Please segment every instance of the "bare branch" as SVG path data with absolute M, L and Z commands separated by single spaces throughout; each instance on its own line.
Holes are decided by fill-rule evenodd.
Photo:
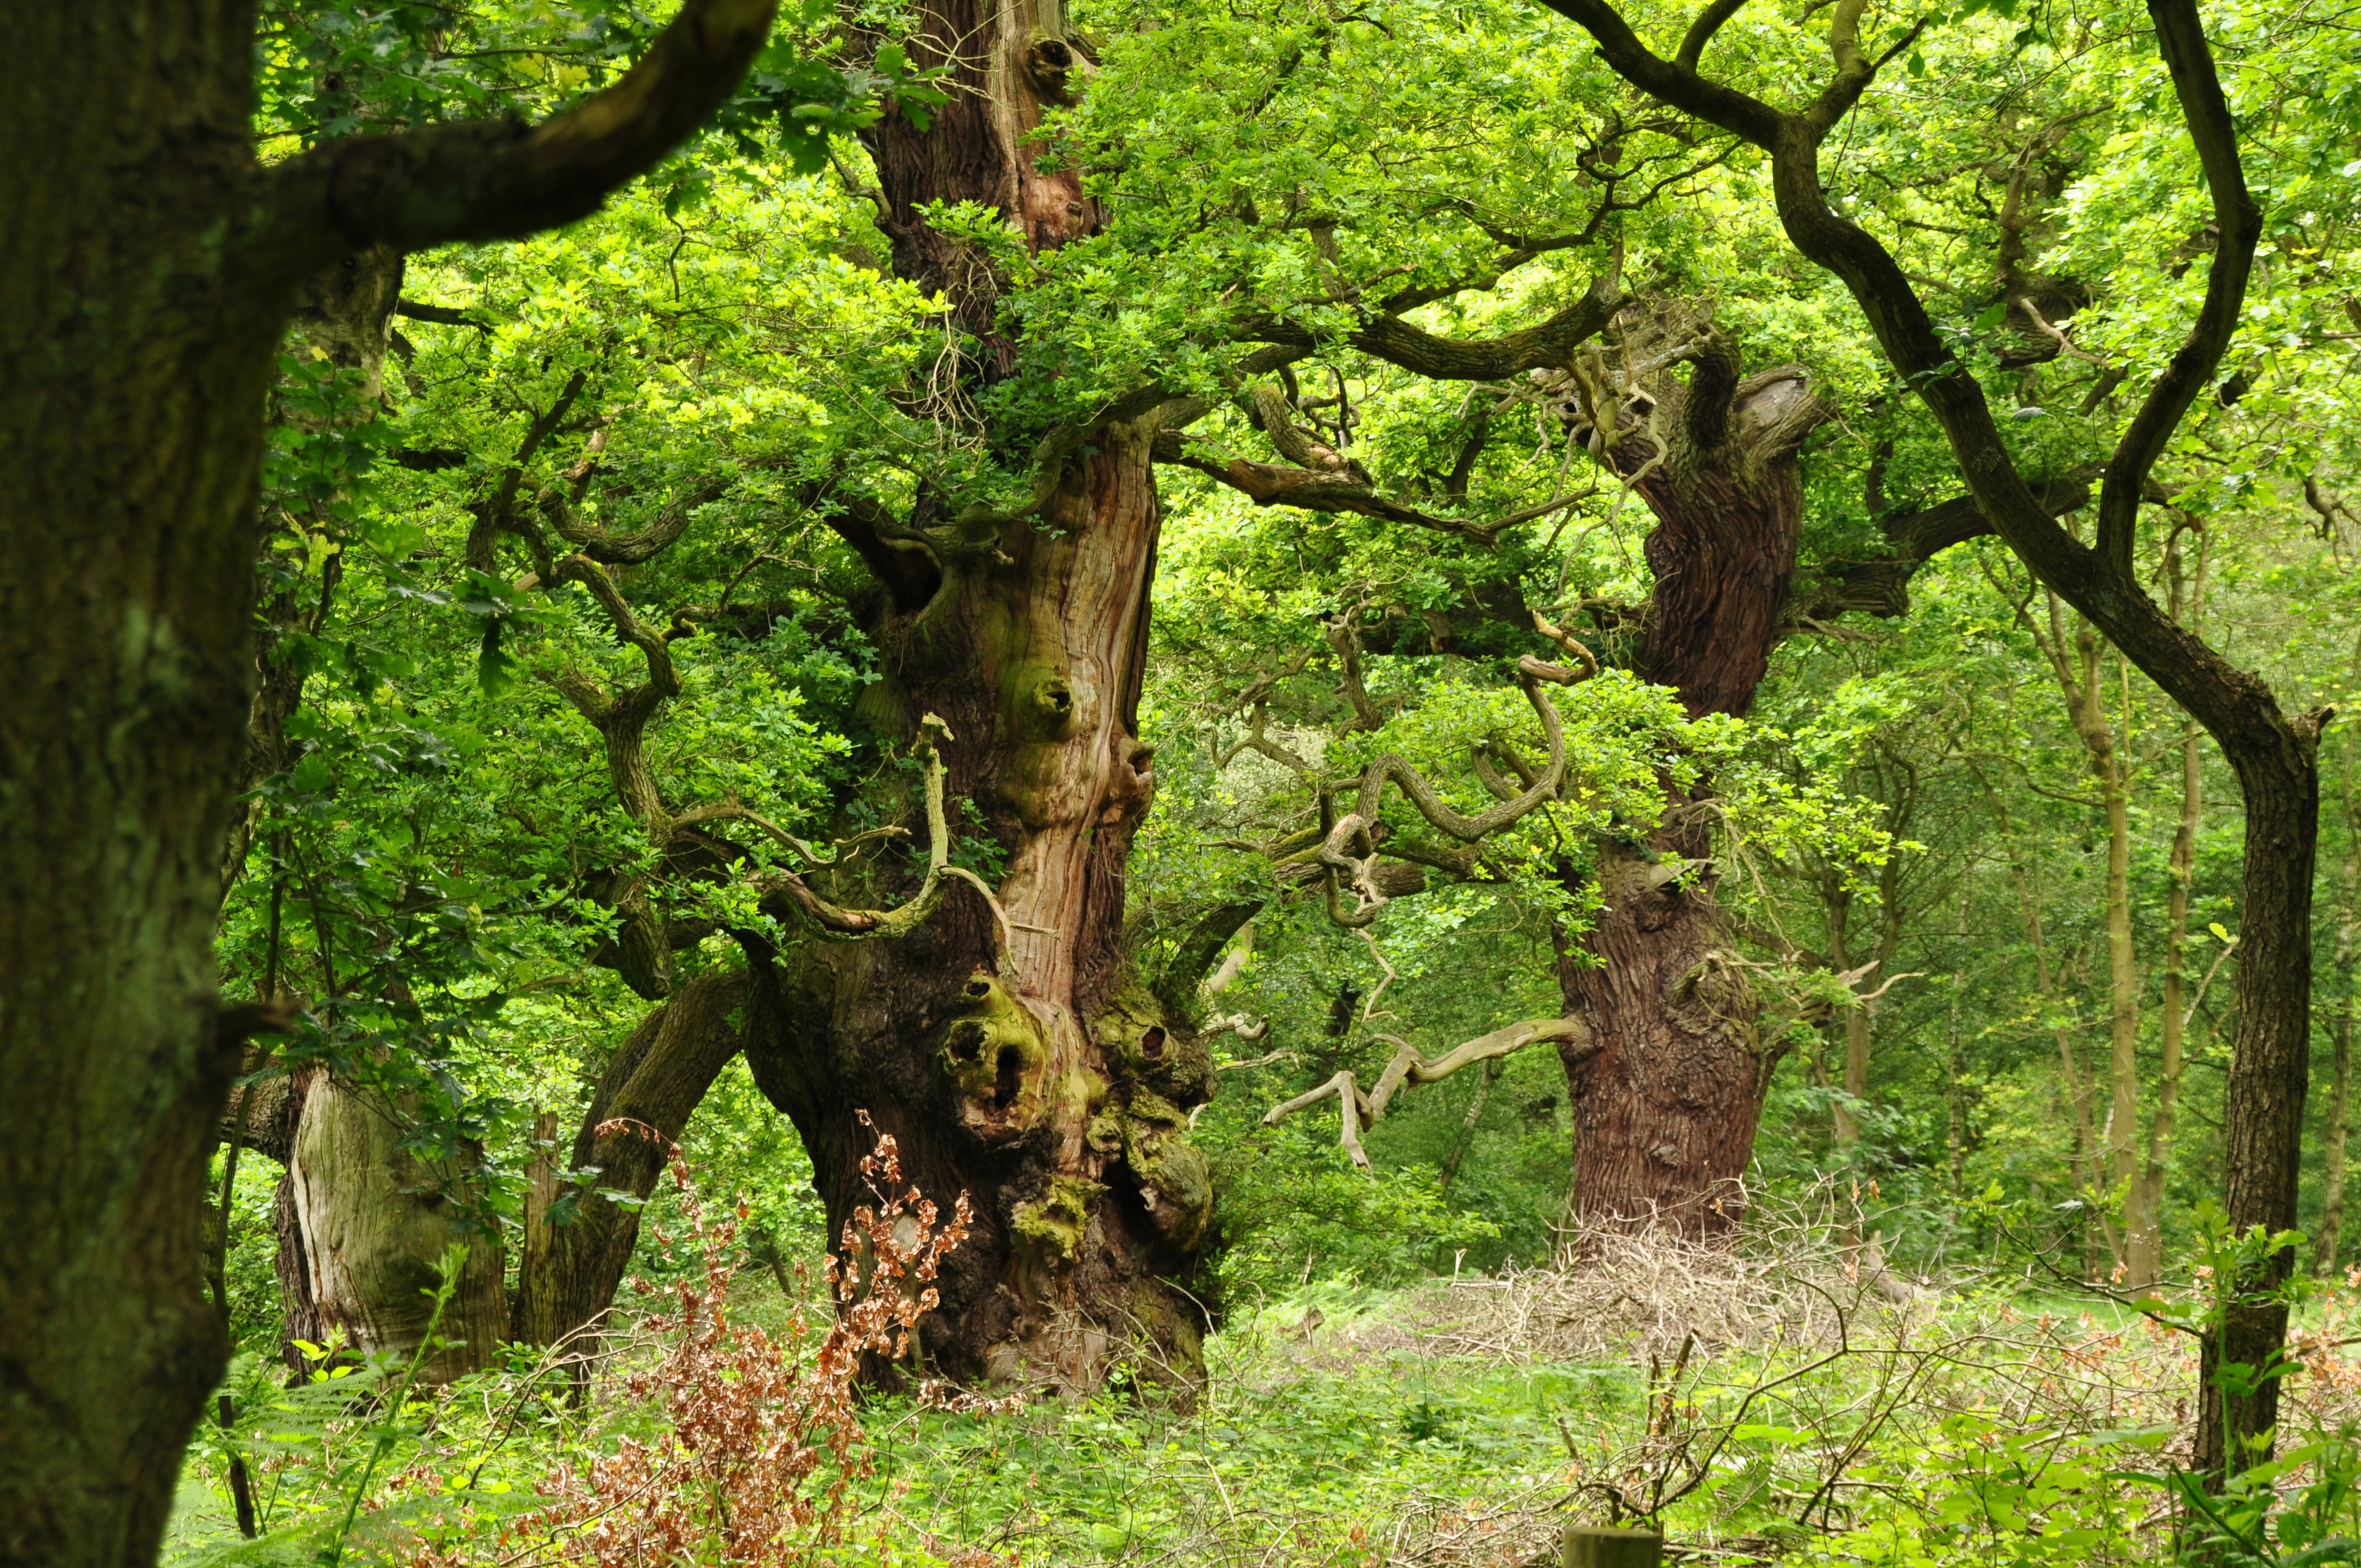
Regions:
M 2096 532 L 2096 554 L 2125 578 L 2130 578 L 2137 512 L 2145 482 L 2187 411 L 2217 369 L 2237 325 L 2262 226 L 2262 212 L 2246 187 L 2235 126 L 2218 77 L 2195 0 L 2151 0 L 2149 13 L 2202 170 L 2217 235 L 2204 300 L 2182 345 L 2152 387 L 2109 461 L 2103 482 Z
M 1356 809 L 1337 820 L 1312 854 L 1321 864 L 1345 877 L 1358 902 L 1349 914 L 1339 908 L 1333 881 L 1329 913 L 1339 924 L 1355 928 L 1368 926 L 1388 898 L 1375 878 L 1381 800 L 1385 784 L 1392 780 L 1429 824 L 1451 837 L 1471 843 L 1504 828 L 1558 794 L 1567 762 L 1562 720 L 1541 689 L 1543 681 L 1570 674 L 1527 656 L 1519 660 L 1520 683 L 1539 718 L 1548 747 L 1549 762 L 1528 790 L 1475 817 L 1466 817 L 1446 804 L 1410 761 L 1390 751 L 1372 761 L 1362 773 Z
M 824 899 L 798 874 L 776 871 L 760 881 L 768 905 L 775 895 L 816 935 L 828 941 L 900 938 L 910 934 L 939 907 L 947 881 L 963 881 L 982 894 L 1000 927 L 1003 949 L 1008 945 L 1011 923 L 990 887 L 972 872 L 949 864 L 950 835 L 944 799 L 944 772 L 939 746 L 954 739 L 944 721 L 930 712 L 921 719 L 919 743 L 926 759 L 925 795 L 929 834 L 928 870 L 919 888 L 906 903 L 889 910 L 847 909 Z
M 1562 1017 L 1520 1021 L 1464 1043 L 1431 1061 L 1422 1058 L 1412 1045 L 1387 1033 L 1371 1036 L 1396 1047 L 1373 1092 L 1363 1094 L 1350 1070 L 1341 1071 L 1317 1087 L 1269 1109 L 1260 1120 L 1268 1127 L 1333 1095 L 1340 1103 L 1340 1141 L 1354 1163 L 1366 1170 L 1369 1164 L 1358 1135 L 1380 1120 L 1402 1085 L 1437 1082 L 1475 1063 L 1497 1060 L 1542 1040 L 1570 1044 L 1577 1052 L 1596 1048 L 1590 1027 L 1581 1019 Z

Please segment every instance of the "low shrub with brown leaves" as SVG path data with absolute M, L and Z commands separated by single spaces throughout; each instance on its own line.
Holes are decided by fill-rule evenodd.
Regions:
M 672 1303 L 642 1324 L 671 1342 L 662 1359 L 620 1379 L 629 1398 L 660 1408 L 667 1420 L 653 1439 L 623 1438 L 612 1454 L 555 1471 L 541 1488 L 554 1501 L 512 1532 L 544 1543 L 538 1560 L 629 1568 L 653 1563 L 719 1563 L 755 1568 L 809 1563 L 846 1540 L 855 1521 L 853 1484 L 873 1475 L 873 1460 L 855 1410 L 853 1390 L 864 1354 L 905 1358 L 918 1321 L 939 1302 L 933 1282 L 942 1257 L 967 1237 L 971 1211 L 962 1192 L 946 1223 L 935 1203 L 904 1183 L 895 1139 L 883 1134 L 860 1166 L 876 1201 L 855 1209 L 824 1277 L 838 1312 L 818 1342 L 799 1308 L 781 1341 L 731 1317 L 727 1298 L 735 1266 L 731 1247 L 744 1206 L 734 1220 L 708 1221 L 677 1146 L 670 1146 L 670 1170 L 704 1268 L 666 1287 Z M 931 1387 L 929 1401 L 959 1408 L 998 1408 Z

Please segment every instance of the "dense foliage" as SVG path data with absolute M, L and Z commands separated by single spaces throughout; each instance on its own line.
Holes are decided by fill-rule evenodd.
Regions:
M 923 508 L 949 532 L 1022 510 L 1024 456 L 1154 381 L 1194 422 L 1159 449 L 1158 537 L 1139 737 L 1154 749 L 1154 797 L 1128 864 L 1126 959 L 1144 979 L 1170 971 L 1213 910 L 1241 912 L 1162 997 L 1212 1050 L 1218 1094 L 1184 1118 L 1214 1190 L 1213 1225 L 1190 1279 L 1215 1332 L 1211 1390 L 1194 1416 L 1167 1409 L 1153 1376 L 1045 1415 L 879 1405 L 876 1478 L 848 1469 L 874 1552 L 917 1559 L 1378 1561 L 1466 1547 L 1479 1498 L 1584 1498 L 1730 1549 L 1892 1562 L 2125 1560 L 2171 1551 L 2169 1497 L 2125 1479 L 2184 1461 L 2182 1371 L 2105 1286 L 2162 1283 L 2185 1317 L 2192 1268 L 2220 1253 L 2244 823 L 2213 743 L 2147 676 L 1987 532 L 1909 562 L 1882 598 L 1856 590 L 1899 556 L 1896 521 L 1962 493 L 1952 453 L 1851 301 L 1785 243 L 1763 153 L 1641 94 L 1563 20 L 1511 0 L 1382 0 L 1350 8 L 1109 0 L 1073 11 L 1085 85 L 1049 114 L 1043 165 L 1074 169 L 1104 219 L 1060 248 L 1030 249 L 998 214 L 970 205 L 926 214 L 991 269 L 1005 344 L 895 270 L 901 238 L 862 134 L 894 115 L 921 122 L 949 99 L 903 49 L 925 17 L 892 5 L 805 8 L 722 121 L 598 214 L 538 238 L 412 256 L 379 364 L 299 318 L 275 389 L 258 630 L 290 693 L 243 811 L 217 943 L 223 991 L 302 1000 L 297 1031 L 249 1058 L 249 1090 L 314 1071 L 365 1087 L 397 1122 L 419 1186 L 515 1269 L 534 1227 L 644 1203 L 635 1273 L 706 1280 L 727 1271 L 667 1242 L 705 1220 L 567 1156 L 600 1078 L 660 999 L 739 961 L 739 935 L 807 938 L 760 891 L 780 875 L 861 861 L 907 889 L 943 847 L 919 815 L 930 756 L 879 696 L 881 586 L 844 518 Z M 2219 236 L 2143 12 L 2013 0 L 1861 23 L 1895 49 L 1820 167 L 1829 203 L 1897 255 L 1958 361 L 2003 412 L 2015 466 L 2037 481 L 2088 485 L 2179 347 Z M 1886 1281 L 1907 1308 L 1853 1303 L 1895 1346 L 1863 1407 L 1814 1382 L 1816 1340 L 1656 1336 L 1587 1363 L 1509 1336 L 1510 1371 L 1435 1351 L 1403 1322 L 1455 1321 L 1438 1281 L 1584 1266 L 1575 1192 L 1576 1058 L 1541 1043 L 1400 1092 L 1363 1126 L 1350 1099 L 1403 1050 L 1436 1059 L 1458 1043 L 1570 1009 L 1609 908 L 1602 863 L 1632 852 L 1716 889 L 1765 1072 L 1748 1184 L 1765 1211 L 1843 1193 L 1812 1266 Z M 2361 701 L 2353 52 L 2342 20 L 2311 9 L 2221 4 L 2206 10 L 2250 185 L 2267 214 L 2254 282 L 2221 372 L 2182 421 L 2148 481 L 2134 567 L 2178 623 L 2265 678 L 2290 712 Z M 506 1561 L 620 1467 L 702 1440 L 598 1380 L 516 1352 L 428 1408 L 399 1398 L 364 1417 L 334 1387 L 412 1372 L 287 1342 L 280 1164 L 217 1155 L 222 1285 L 240 1346 L 237 1401 L 248 1414 L 200 1438 L 175 1552 L 258 1552 L 211 1544 L 241 1446 L 268 1486 L 263 1541 L 369 1493 L 352 1455 L 403 1452 L 393 1504 L 354 1549 L 421 1562 Z M 1382 311 L 1442 338 L 1476 340 L 1543 321 L 1605 288 L 1750 370 L 1798 366 L 1828 415 L 1805 434 L 1797 466 L 1801 564 L 1751 705 L 1686 707 L 1644 660 L 1667 614 L 1632 467 L 1585 399 L 1661 374 L 1698 395 L 1704 362 L 1637 367 L 1635 316 L 1544 367 L 1455 376 L 1391 350 L 1368 327 Z M 274 157 L 355 130 L 543 110 L 643 49 L 655 23 L 627 6 L 271 6 L 259 123 Z M 2298 1252 L 2332 1283 L 2341 1258 L 2356 959 L 2361 959 L 2361 780 L 2348 725 L 2322 740 L 2310 1097 Z M 722 1068 L 679 1139 L 704 1190 L 739 1198 L 723 1243 L 741 1291 L 786 1315 L 833 1236 L 812 1157 L 742 1062 Z M 1394 897 L 1342 893 L 1307 854 L 1380 758 L 1415 767 L 1450 810 L 1477 817 L 1539 774 L 1562 725 L 1563 786 L 1463 852 L 1440 841 L 1390 865 L 1423 866 Z M 2350 1525 L 2352 1373 L 2321 1350 L 2305 1413 L 2323 1435 L 2282 1440 L 2291 1502 L 2255 1557 L 2298 1551 Z M 1777 103 L 1826 72 L 1823 7 L 1740 10 L 1714 38 L 1722 77 Z M 2138 1391 L 2124 1410 L 1958 1348 L 2037 1319 L 2018 1348 Z M 948 861 L 990 886 L 1008 870 L 986 802 L 950 801 Z M 648 799 L 675 821 L 752 822 L 739 860 L 692 864 L 653 828 Z M 1330 488 L 1310 499 L 1259 493 L 1235 477 L 1282 456 Z M 1709 853 L 1686 861 L 1649 847 L 1667 806 L 1699 814 Z M 644 695 L 634 775 L 601 707 Z M 1551 688 L 1520 683 L 1519 656 L 1593 665 Z M 651 898 L 671 941 L 656 970 L 630 923 Z M 567 576 L 551 548 L 603 541 L 605 565 Z M 1349 1072 L 1343 1093 L 1272 1122 L 1265 1113 Z M 672 1543 L 736 1562 L 709 1519 Z M 1626 14 L 1669 41 L 1686 25 L 1653 6 Z M 1795 1374 L 1779 1414 L 1746 1392 Z

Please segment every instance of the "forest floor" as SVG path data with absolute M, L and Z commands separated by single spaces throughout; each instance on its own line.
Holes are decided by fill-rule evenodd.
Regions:
M 1091 1398 L 1041 1398 L 1016 1411 L 958 1412 L 904 1398 L 865 1400 L 856 1413 L 869 1461 L 829 1459 L 827 1417 L 789 1436 L 817 1458 L 803 1493 L 821 1501 L 818 1522 L 787 1530 L 755 1561 L 1060 1564 L 1524 1564 L 1548 1561 L 1568 1519 L 1658 1522 L 1676 1562 L 1916 1564 L 2169 1561 L 2175 1507 L 2154 1477 L 2187 1456 L 2194 1370 L 2187 1336 L 2103 1302 L 1990 1288 L 1932 1290 L 1885 1273 L 1871 1252 L 1708 1258 L 1632 1245 L 1582 1269 L 1434 1282 L 1397 1292 L 1320 1283 L 1238 1314 L 1208 1342 L 1208 1376 L 1191 1410 L 1175 1408 L 1147 1377 Z M 263 1539 L 241 1543 L 231 1522 L 220 1442 L 209 1433 L 192 1448 L 167 1563 L 315 1563 L 350 1530 L 344 1561 L 412 1566 L 629 1562 L 660 1537 L 693 1562 L 736 1561 L 718 1544 L 730 1486 L 665 1446 L 667 1420 L 708 1456 L 753 1441 L 692 1432 L 664 1412 L 664 1343 L 651 1337 L 626 1357 L 642 1374 L 637 1397 L 619 1372 L 598 1377 L 578 1410 L 528 1365 L 470 1378 L 383 1420 L 331 1381 L 285 1394 L 253 1377 L 243 1433 L 263 1502 Z M 2305 1373 L 2291 1378 L 2281 1446 L 2312 1455 L 2278 1478 L 2274 1549 L 2322 1539 L 2331 1521 L 2301 1518 L 2299 1485 L 2351 1462 L 2359 1369 L 2343 1355 L 2349 1290 L 2306 1308 Z M 620 1530 L 621 1515 L 560 1475 L 568 1464 L 612 1497 L 628 1480 L 719 1497 Z M 732 1316 L 794 1342 L 790 1305 L 765 1274 L 748 1272 L 729 1286 Z

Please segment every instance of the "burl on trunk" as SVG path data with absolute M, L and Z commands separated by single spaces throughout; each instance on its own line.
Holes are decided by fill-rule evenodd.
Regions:
M 918 714 L 939 715 L 950 738 L 939 742 L 950 794 L 972 802 L 1005 856 L 996 905 L 962 883 L 912 933 L 889 942 L 810 943 L 756 968 L 748 1055 L 759 1085 L 794 1120 L 811 1154 L 833 1232 L 868 1194 L 858 1164 L 872 1142 L 854 1113 L 864 1110 L 900 1144 L 906 1170 L 929 1198 L 971 1194 L 977 1222 L 939 1277 L 942 1307 L 921 1326 L 926 1368 L 961 1379 L 1097 1382 L 1115 1357 L 1132 1356 L 1147 1376 L 1192 1379 L 1203 1322 L 1194 1300 L 1166 1279 L 1188 1276 L 1205 1233 L 1213 1195 L 1204 1161 L 1186 1139 L 1187 1111 L 1211 1094 L 1205 1046 L 1167 1025 L 1159 1005 L 1131 980 L 1120 948 L 1126 861 L 1154 782 L 1137 719 L 1159 516 L 1148 467 L 1152 417 L 1098 429 L 1030 517 L 979 524 L 979 544 L 897 594 L 877 631 L 888 676 L 869 696 L 877 721 L 909 734 Z

